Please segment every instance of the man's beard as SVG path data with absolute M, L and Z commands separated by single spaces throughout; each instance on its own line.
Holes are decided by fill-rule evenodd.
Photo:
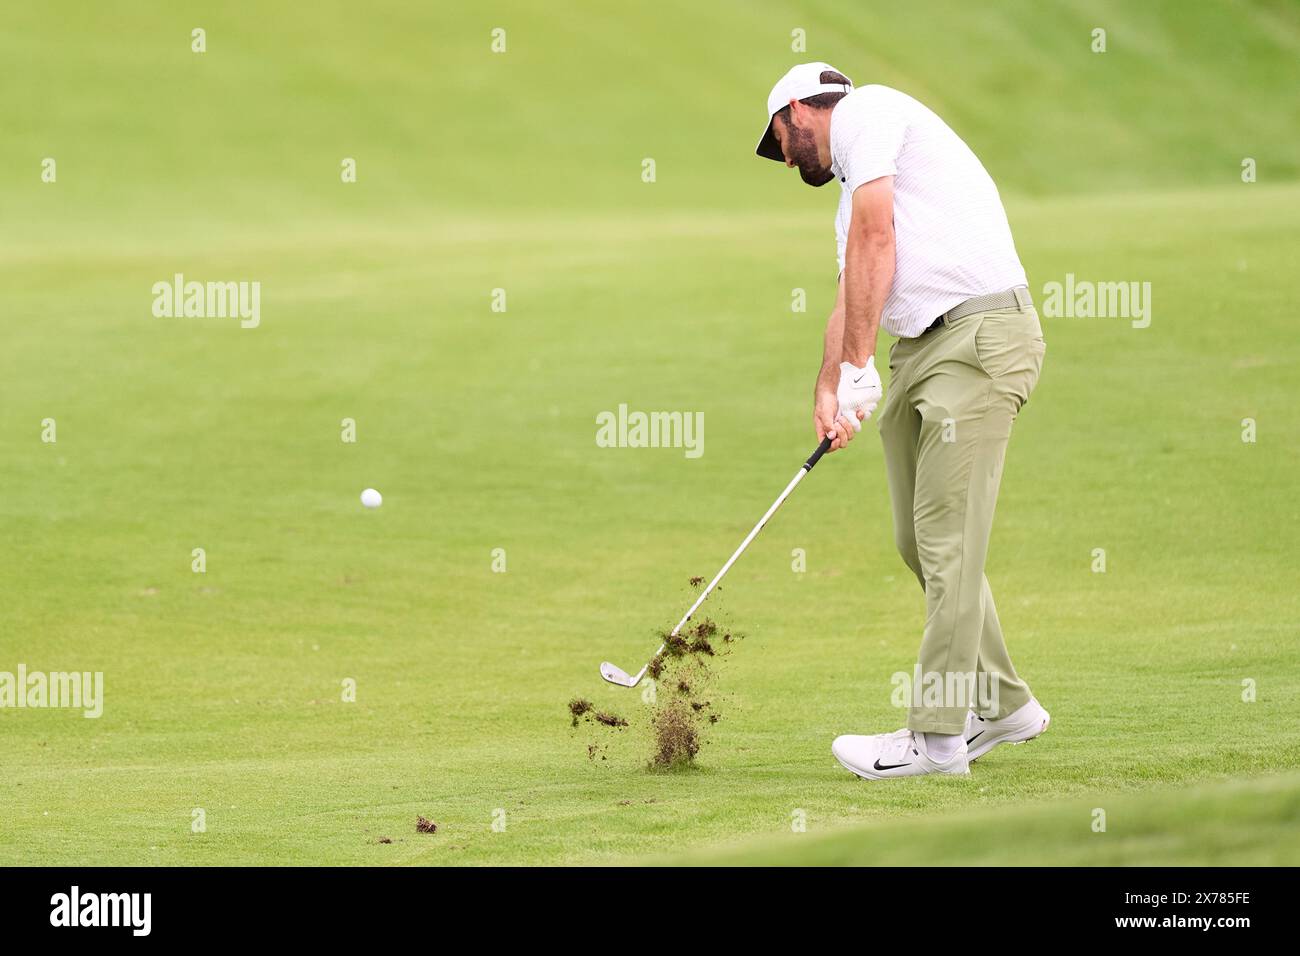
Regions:
M 819 160 L 817 146 L 811 131 L 790 126 L 789 131 L 789 143 L 787 148 L 788 155 L 794 160 L 804 182 L 813 187 L 820 187 L 830 182 L 835 177 L 830 167 L 821 167 Z

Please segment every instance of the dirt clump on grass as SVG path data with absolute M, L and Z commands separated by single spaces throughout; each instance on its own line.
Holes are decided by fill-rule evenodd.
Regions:
M 700 749 L 700 735 L 694 715 L 679 701 L 674 701 L 657 709 L 653 721 L 654 747 L 652 758 L 652 766 L 668 769 L 682 766 L 693 762 Z
M 650 768 L 659 770 L 681 768 L 692 764 L 704 743 L 704 727 L 718 722 L 719 716 L 714 707 L 710 690 L 714 685 L 715 674 L 711 664 L 719 655 L 712 642 L 721 631 L 713 620 L 706 618 L 687 626 L 677 635 L 664 635 L 665 651 L 657 656 L 651 667 L 659 690 L 651 710 L 651 747 Z
M 663 635 L 664 652 L 661 653 L 667 653 L 672 656 L 680 657 L 690 652 L 690 645 L 686 638 L 678 634 L 667 633 Z
M 572 720 L 572 726 L 576 727 L 583 716 L 592 710 L 594 705 L 589 701 L 583 698 L 574 698 L 568 705 Z
M 583 698 L 575 698 L 567 705 L 571 720 L 571 726 L 577 727 L 580 722 L 595 723 L 612 728 L 624 728 L 629 726 L 628 719 L 608 711 L 596 710 L 594 704 Z
M 682 657 L 688 655 L 698 655 L 715 656 L 715 651 L 710 640 L 718 633 L 718 627 L 712 620 L 704 619 L 692 627 L 688 624 L 680 633 L 663 632 L 661 637 L 664 648 L 651 664 L 652 676 L 658 677 L 662 671 L 663 663 L 660 659 L 665 654 L 675 657 Z M 729 633 L 725 638 L 730 641 Z
M 572 728 L 586 722 L 594 732 L 623 731 L 635 725 L 634 736 L 647 741 L 649 752 L 648 769 L 661 771 L 689 768 L 707 742 L 704 730 L 720 721 L 719 703 L 726 699 L 715 692 L 715 664 L 730 653 L 734 642 L 742 636 L 720 626 L 711 619 L 706 618 L 684 625 L 677 634 L 662 630 L 658 636 L 664 646 L 646 666 L 650 682 L 640 688 L 640 700 L 648 706 L 648 721 L 633 712 L 631 720 L 607 710 L 600 710 L 587 698 L 575 697 L 569 702 L 568 711 Z M 587 743 L 588 760 L 607 760 L 608 744 L 593 738 Z M 692 585 L 699 585 L 703 578 L 691 578 Z

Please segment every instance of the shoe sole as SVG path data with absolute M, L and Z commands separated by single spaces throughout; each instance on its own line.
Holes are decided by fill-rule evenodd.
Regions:
M 1050 715 L 1045 711 L 1041 725 L 1036 730 L 1031 728 L 1018 732 L 1011 732 L 1002 736 L 983 741 L 978 747 L 968 753 L 968 763 L 976 760 L 985 755 L 995 747 L 1001 744 L 1019 745 L 1036 738 L 1046 731 L 1050 724 Z

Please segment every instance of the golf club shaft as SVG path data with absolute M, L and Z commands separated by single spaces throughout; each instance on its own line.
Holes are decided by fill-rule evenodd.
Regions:
M 809 458 L 723 566 L 672 631 L 670 637 L 676 637 L 680 630 L 690 619 L 768 521 L 784 502 L 807 473 L 811 470 L 830 447 L 833 438 L 827 436 Z M 666 641 L 656 652 L 656 656 L 663 651 Z

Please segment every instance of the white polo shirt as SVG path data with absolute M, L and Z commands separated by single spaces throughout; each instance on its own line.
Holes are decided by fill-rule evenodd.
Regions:
M 883 309 L 882 326 L 896 337 L 916 337 L 938 317 L 969 297 L 1028 285 L 996 186 L 974 153 L 936 114 L 908 95 L 885 86 L 871 85 L 854 89 L 834 106 L 829 130 L 833 172 L 841 181 L 842 193 L 836 220 L 839 269 L 843 272 L 852 208 L 852 194 L 861 184 L 886 176 L 894 175 L 894 214 L 896 266 L 892 289 Z

